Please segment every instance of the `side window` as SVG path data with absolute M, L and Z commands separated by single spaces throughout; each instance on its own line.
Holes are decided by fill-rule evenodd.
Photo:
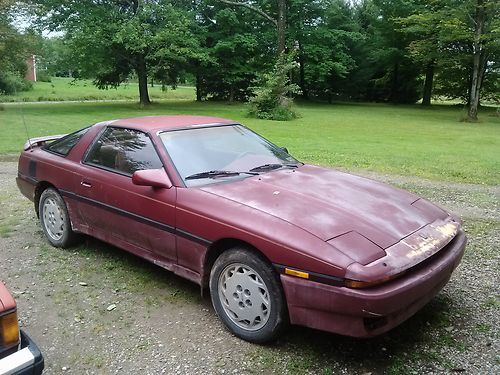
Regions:
M 65 156 L 68 155 L 71 150 L 78 142 L 83 136 L 87 132 L 88 128 L 83 129 L 65 136 L 51 143 L 44 148 L 49 151 Z
M 103 167 L 117 171 L 129 175 L 133 174 L 136 170 L 155 169 L 162 168 L 163 166 L 149 137 L 144 133 L 139 131 L 128 129 L 108 127 L 94 144 L 84 160 L 84 163 Z

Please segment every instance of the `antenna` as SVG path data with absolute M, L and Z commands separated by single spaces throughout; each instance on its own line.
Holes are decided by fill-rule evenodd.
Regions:
M 33 149 L 31 141 L 29 134 L 27 125 L 25 119 L 23 108 L 24 103 L 21 101 L 22 102 L 18 104 L 19 106 L 19 112 L 20 112 L 23 124 L 26 131 L 27 139 L 28 139 L 29 147 L 30 151 L 34 150 Z M 17 95 L 17 91 L 15 88 L 15 95 Z
M 23 108 L 24 103 L 21 103 L 20 106 L 20 110 L 23 123 L 24 127 L 25 127 L 26 133 L 28 140 L 30 151 L 34 150 L 33 149 L 31 141 L 29 134 L 27 125 L 25 120 Z

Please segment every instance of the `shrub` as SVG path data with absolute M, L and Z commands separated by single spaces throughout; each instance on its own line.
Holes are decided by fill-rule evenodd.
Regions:
M 284 54 L 280 55 L 271 72 L 263 75 L 262 80 L 262 85 L 256 91 L 254 97 L 250 99 L 250 107 L 249 114 L 254 117 L 271 120 L 286 121 L 299 117 L 292 107 L 293 99 L 289 96 L 300 93 L 300 89 L 297 85 L 290 83 L 288 76 L 289 72 L 294 68 L 294 64 L 292 56 Z
M 27 91 L 32 89 L 32 82 L 25 80 L 19 76 L 10 72 L 0 72 L 0 94 L 10 95 L 15 94 L 20 91 Z

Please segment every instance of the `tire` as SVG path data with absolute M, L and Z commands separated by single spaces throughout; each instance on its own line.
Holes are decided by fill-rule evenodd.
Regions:
M 221 254 L 215 262 L 211 270 L 209 287 L 213 306 L 217 314 L 228 330 L 236 336 L 247 341 L 260 344 L 275 340 L 286 324 L 287 313 L 285 299 L 279 279 L 272 267 L 268 262 L 258 255 L 248 250 L 241 248 L 233 248 Z
M 41 194 L 39 202 L 39 216 L 42 229 L 50 244 L 56 247 L 66 248 L 75 243 L 77 239 L 77 234 L 73 232 L 66 204 L 58 192 L 52 188 L 47 188 Z

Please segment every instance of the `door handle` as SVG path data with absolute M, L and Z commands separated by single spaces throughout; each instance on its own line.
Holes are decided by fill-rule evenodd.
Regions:
M 82 181 L 81 184 L 83 187 L 90 188 L 92 187 L 92 184 L 85 181 Z

